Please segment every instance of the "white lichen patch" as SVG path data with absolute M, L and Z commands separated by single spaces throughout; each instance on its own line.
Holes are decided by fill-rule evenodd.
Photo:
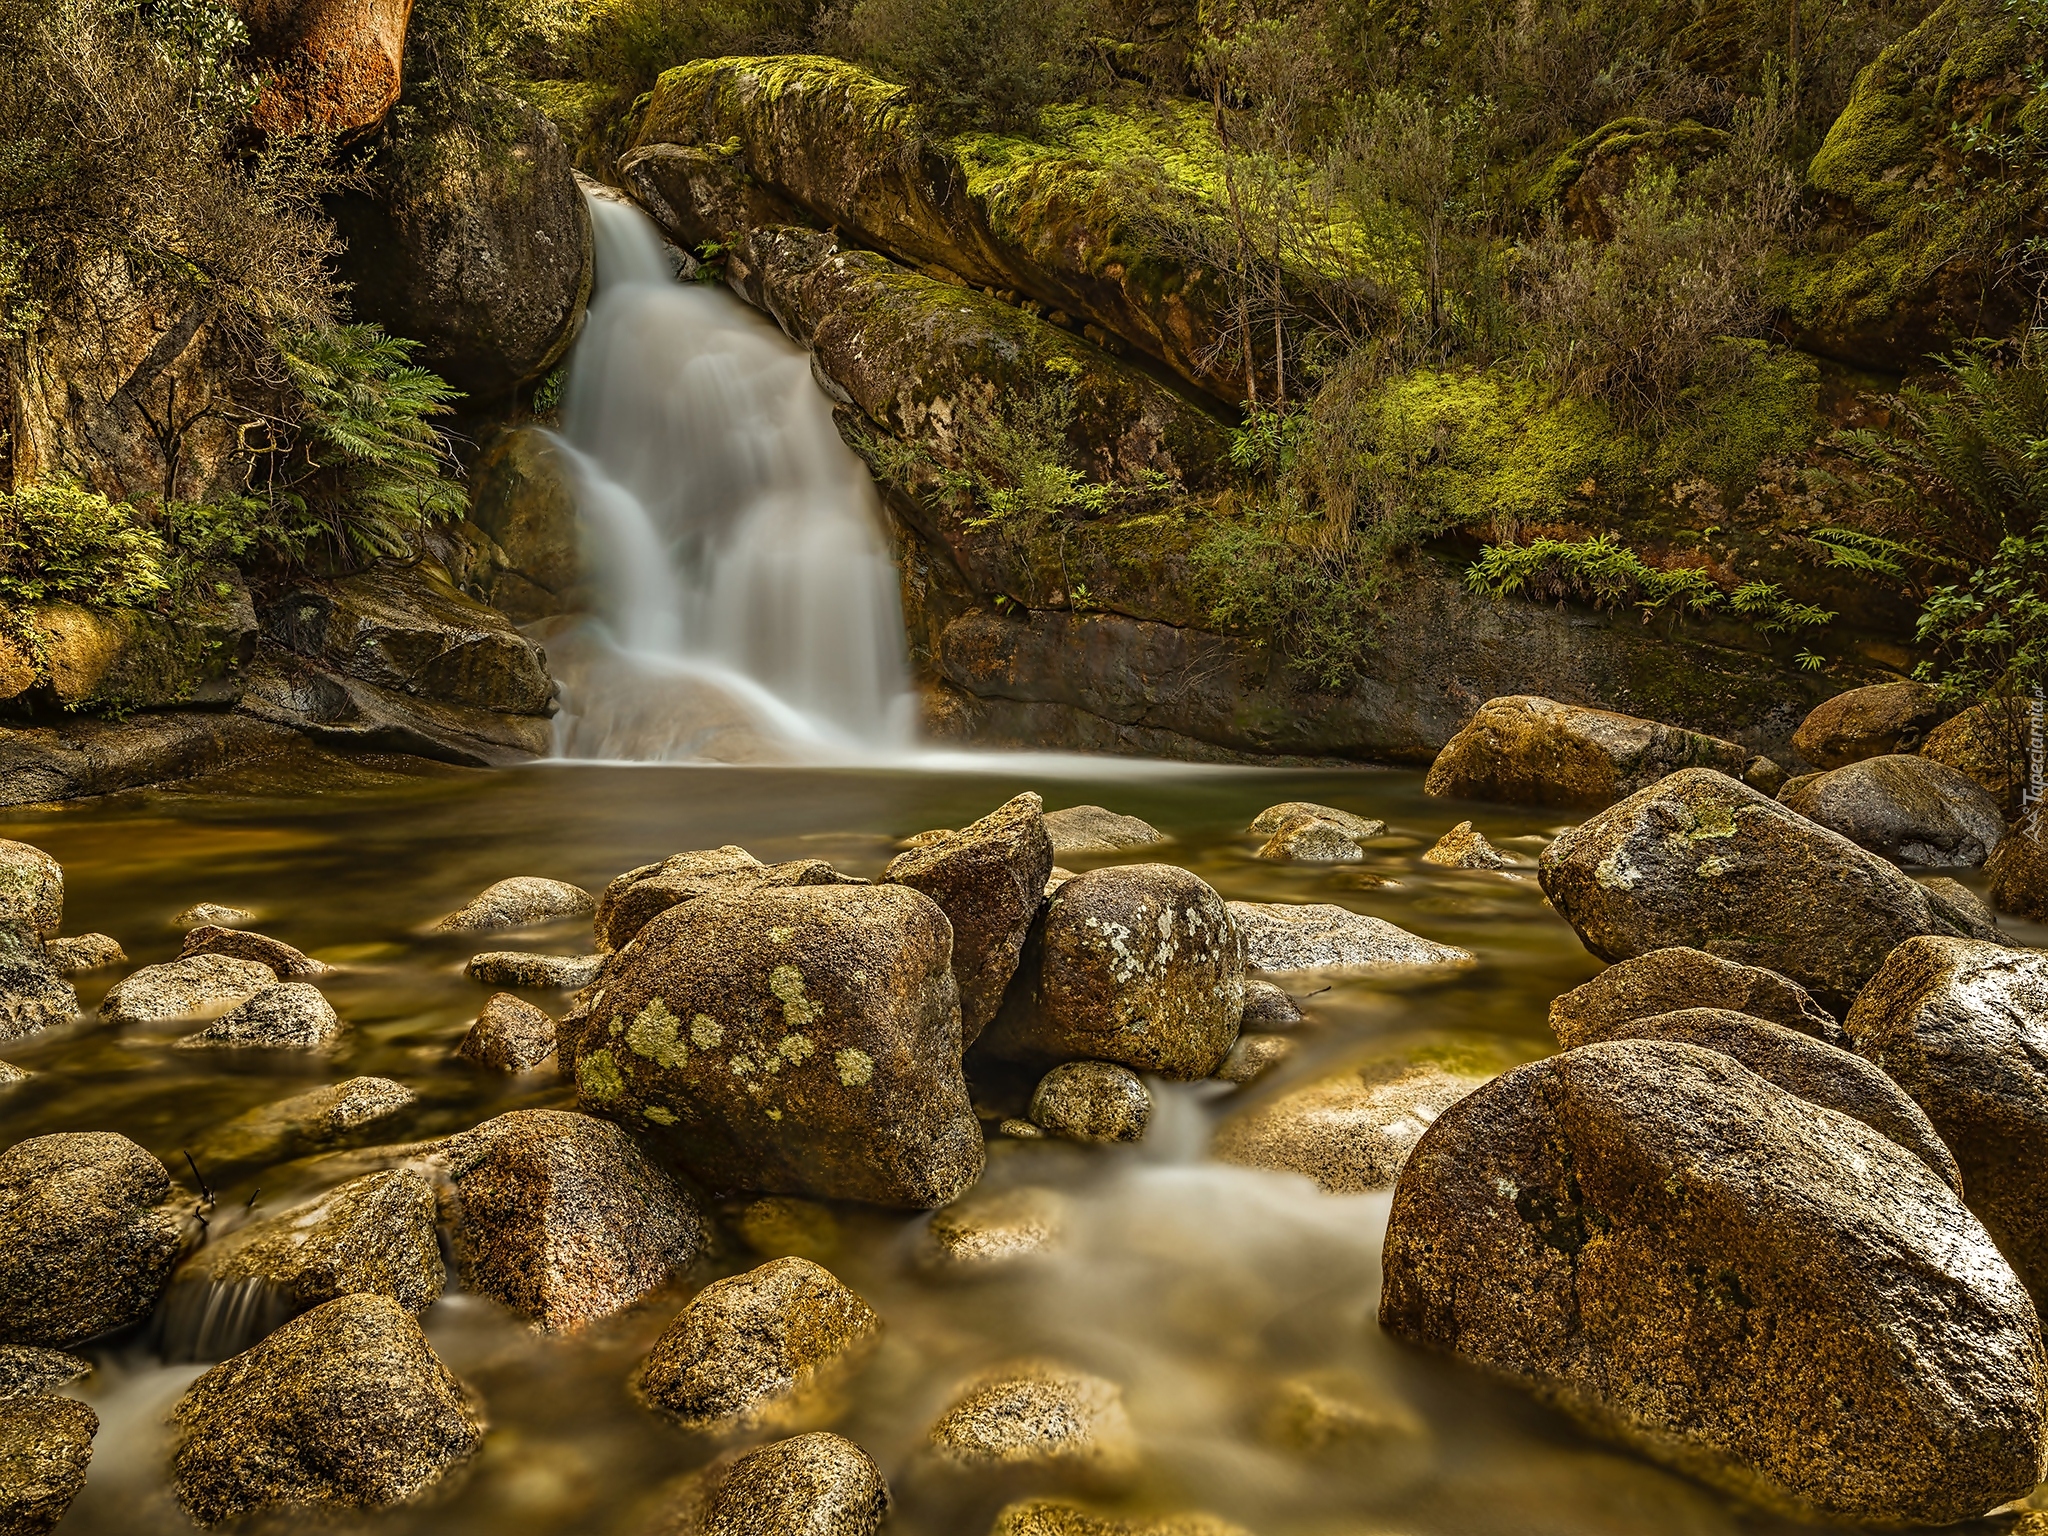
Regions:
M 701 1050 L 712 1050 L 720 1045 L 724 1038 L 723 1027 L 711 1015 L 700 1013 L 692 1018 L 690 1028 L 691 1041 Z
M 802 973 L 792 964 L 774 967 L 768 979 L 769 990 L 782 1004 L 786 1026 L 792 1030 L 799 1030 L 815 1022 L 824 1011 L 822 1003 L 807 997 Z
M 665 1067 L 680 1067 L 687 1061 L 688 1050 L 679 1038 L 682 1023 L 668 1008 L 662 999 L 656 997 L 642 1009 L 626 1032 L 626 1043 L 637 1054 Z
M 674 1125 L 678 1119 L 675 1113 L 664 1106 L 657 1104 L 652 1104 L 644 1107 L 642 1113 L 646 1120 L 664 1126 Z
M 730 1059 L 730 1070 L 736 1075 L 744 1075 L 754 1070 L 754 1063 L 750 1057 L 744 1054 L 737 1054 Z
M 1604 889 L 1624 891 L 1632 889 L 1639 877 L 1639 873 L 1629 859 L 1625 848 L 1619 848 L 1598 862 L 1593 873 L 1596 881 Z
M 1698 876 L 1710 879 L 1729 872 L 1737 867 L 1734 861 L 1716 855 L 1712 855 L 1702 860 L 1695 871 Z
M 855 1048 L 848 1048 L 838 1052 L 834 1058 L 841 1084 L 848 1087 L 866 1086 L 871 1080 L 875 1069 L 873 1059 L 865 1052 Z

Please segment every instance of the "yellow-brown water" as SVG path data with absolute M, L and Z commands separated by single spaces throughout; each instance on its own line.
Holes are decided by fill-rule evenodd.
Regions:
M 1780 1529 L 1679 1478 L 1589 1441 L 1545 1411 L 1451 1363 L 1383 1339 L 1374 1322 L 1386 1194 L 1331 1197 L 1300 1178 L 1220 1166 L 1202 1156 L 1210 1126 L 1248 1101 L 1371 1056 L 1445 1049 L 1498 1068 L 1548 1052 L 1548 1001 L 1598 970 L 1529 878 L 1434 870 L 1416 855 L 1467 814 L 1504 850 L 1533 855 L 1560 815 L 1428 801 L 1415 773 L 1186 770 L 1106 764 L 1079 777 L 1012 760 L 973 773 L 579 767 L 433 777 L 267 770 L 197 791 L 147 794 L 7 818 L 0 833 L 47 848 L 67 870 L 66 932 L 110 932 L 139 966 L 177 953 L 173 915 L 201 900 L 251 908 L 260 929 L 342 967 L 322 988 L 353 1027 L 339 1054 L 171 1051 L 178 1030 L 111 1029 L 90 1021 L 0 1046 L 0 1055 L 38 1075 L 0 1099 L 0 1143 L 49 1131 L 114 1129 L 139 1141 L 185 1177 L 181 1151 L 222 1118 L 324 1082 L 371 1073 L 405 1082 L 421 1099 L 388 1139 L 441 1135 L 508 1109 L 571 1103 L 552 1066 L 515 1080 L 469 1068 L 451 1053 L 487 992 L 460 972 L 477 949 L 588 950 L 585 926 L 431 938 L 420 929 L 495 879 L 531 873 L 600 888 L 615 872 L 684 849 L 739 843 L 766 861 L 819 856 L 862 876 L 878 874 L 901 836 L 933 826 L 960 826 L 1025 787 L 1057 806 L 1093 802 L 1148 819 L 1176 840 L 1147 856 L 1185 864 L 1230 898 L 1334 901 L 1477 953 L 1478 968 L 1432 985 L 1341 984 L 1308 1000 L 1297 1056 L 1253 1089 L 1165 1085 L 1147 1142 L 1128 1149 L 996 1141 L 984 1186 L 1048 1185 L 1069 1196 L 1074 1223 L 1059 1254 L 972 1284 L 925 1279 L 910 1261 L 921 1218 L 842 1207 L 805 1245 L 881 1313 L 887 1333 L 834 1427 L 870 1451 L 898 1493 L 889 1529 L 907 1536 L 979 1536 L 998 1502 L 941 1496 L 916 1476 L 915 1448 L 957 1384 L 984 1365 L 1047 1354 L 1120 1382 L 1145 1453 L 1140 1481 L 1106 1505 L 1134 1516 L 1203 1508 L 1264 1536 L 1595 1536 L 1644 1531 L 1680 1536 Z M 666 1484 L 722 1448 L 652 1417 L 628 1396 L 627 1375 L 694 1288 L 762 1259 L 725 1220 L 717 1253 L 646 1305 L 574 1337 L 543 1337 L 488 1304 L 452 1291 L 423 1318 L 437 1351 L 481 1396 L 491 1428 L 481 1454 L 420 1503 L 390 1512 L 284 1513 L 260 1528 L 493 1536 L 631 1536 Z M 167 1492 L 165 1411 L 204 1363 L 167 1365 L 147 1342 L 88 1348 L 100 1367 L 83 1389 L 103 1419 L 88 1485 L 61 1528 L 69 1536 L 144 1536 L 190 1529 Z M 1399 883 L 1363 890 L 1341 870 L 1261 864 L 1241 829 L 1266 804 L 1313 799 L 1388 820 L 1367 866 Z M 1274 1404 L 1305 1373 L 1421 1430 L 1351 1438 L 1310 1453 L 1272 1431 Z M 260 1187 L 255 1211 L 276 1210 L 354 1171 L 300 1162 L 222 1184 L 217 1232 Z M 80 979 L 87 1018 L 120 970 Z

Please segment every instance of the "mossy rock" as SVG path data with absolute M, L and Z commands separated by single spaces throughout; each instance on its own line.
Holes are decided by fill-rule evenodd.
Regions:
M 1561 202 L 1568 224 L 1575 232 L 1604 240 L 1612 234 L 1612 222 L 1605 210 L 1606 201 L 1623 193 L 1641 169 L 1660 166 L 1685 171 L 1727 149 L 1729 134 L 1688 119 L 1672 124 L 1656 118 L 1630 117 L 1612 121 L 1572 144 L 1554 159 L 1531 191 L 1529 202 L 1537 208 Z

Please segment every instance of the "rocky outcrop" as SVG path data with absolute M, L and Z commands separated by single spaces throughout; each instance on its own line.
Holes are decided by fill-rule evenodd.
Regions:
M 1220 1064 L 1235 1036 L 1243 1007 L 1244 947 L 1222 899 L 1204 881 L 1176 865 L 1136 864 L 1099 869 L 1065 882 L 1047 902 L 1015 987 L 979 1047 L 1000 1058 L 1029 1062 L 1090 1058 L 1179 1079 L 1206 1078 Z
M 1775 971 L 1806 987 L 1824 1007 L 1844 1008 L 1895 947 L 1916 935 L 1958 935 L 1965 931 L 1935 897 L 1891 864 L 1724 775 L 1704 768 L 1675 773 L 1556 838 L 1542 854 L 1540 876 L 1545 893 L 1595 956 L 1614 962 L 1675 945 L 1697 948 L 1730 960 Z
M 333 1046 L 347 1027 L 321 992 L 307 982 L 287 982 L 264 988 L 205 1029 L 177 1042 L 183 1048 L 325 1049 Z
M 793 1428 L 829 1423 L 841 1406 L 835 1392 L 877 1339 L 882 1324 L 872 1309 L 827 1270 L 804 1258 L 786 1257 L 712 1284 L 698 1293 L 655 1344 L 636 1377 L 636 1390 L 648 1403 L 694 1429 Z
M 255 109 L 255 122 L 265 133 L 357 135 L 377 126 L 399 99 L 410 0 L 241 0 L 236 9 L 249 30 L 252 49 L 264 65 L 263 88 Z
M 78 999 L 72 985 L 61 976 L 44 943 L 22 920 L 0 920 L 0 1041 L 26 1037 L 53 1025 L 71 1022 L 79 1013 Z
M 92 1408 L 71 1398 L 33 1394 L 0 1403 L 0 1531 L 9 1536 L 42 1536 L 58 1524 L 85 1483 L 99 1421 Z
M 465 973 L 470 979 L 494 986 L 515 986 L 539 989 L 578 990 L 589 985 L 596 979 L 602 964 L 602 956 L 567 956 L 542 954 L 526 951 L 501 951 L 473 956 L 465 967 Z
M 328 975 L 332 968 L 307 956 L 292 946 L 253 931 L 208 924 L 188 930 L 181 949 L 180 959 L 202 954 L 226 955 L 265 964 L 282 980 Z
M 1914 751 L 1944 716 L 1939 693 L 1931 684 L 1900 680 L 1851 689 L 1815 706 L 1790 738 L 1797 755 L 1821 771 L 1839 768 L 1867 758 Z
M 1844 1024 L 1858 1052 L 1882 1068 L 1921 1106 L 1961 1166 L 1965 1197 L 2039 1302 L 2048 1302 L 2048 956 L 1965 940 L 1920 938 L 1896 948 L 1857 999 Z
M 1456 825 L 1420 856 L 1423 862 L 1446 868 L 1492 870 L 1515 868 L 1515 860 L 1501 853 L 1467 820 Z
M 588 607 L 590 597 L 578 537 L 578 502 L 575 480 L 557 439 L 538 428 L 524 427 L 503 433 L 491 442 L 472 470 L 469 520 L 491 541 L 484 566 L 472 572 L 466 587 L 519 624 Z
M 1983 864 L 2005 833 L 2005 821 L 1992 797 L 1961 772 L 1923 756 L 1892 754 L 1866 758 L 1837 769 L 1790 782 L 1778 798 L 1794 811 L 1897 863 L 1927 867 L 1963 867 Z
M 1688 1008 L 1726 1009 L 1765 1020 L 1839 1047 L 1850 1045 L 1838 1021 L 1815 1003 L 1806 989 L 1773 971 L 1729 961 L 1697 949 L 1680 946 L 1654 950 L 1620 962 L 1554 1000 L 1549 1011 L 1550 1029 L 1565 1049 L 1616 1036 L 1619 1026 L 1633 1019 L 1646 1018 Z
M 263 1506 L 329 1504 L 370 1509 L 399 1503 L 421 1491 L 479 1448 L 484 1426 L 462 1385 L 438 1359 L 409 1311 L 388 1296 L 354 1295 L 328 1302 L 280 1328 L 252 1348 L 212 1368 L 196 1380 L 171 1412 L 178 1436 L 171 1467 L 179 1501 L 198 1524 L 211 1525 Z
M 690 1479 L 663 1512 L 649 1536 L 877 1536 L 890 1507 L 889 1491 L 875 1463 L 854 1443 L 834 1434 L 817 1432 L 778 1441 L 737 1456 L 724 1457 Z
M 433 924 L 433 931 L 441 933 L 476 932 L 533 925 L 586 916 L 594 911 L 596 903 L 589 893 L 569 883 L 540 877 L 520 876 L 497 881 L 461 907 Z
M 1386 921 L 1330 904 L 1261 903 L 1234 901 L 1228 904 L 1233 924 L 1244 940 L 1246 963 L 1253 969 L 1275 972 L 1328 968 L 1384 969 L 1399 970 L 1423 967 L 1463 968 L 1475 964 L 1475 957 L 1465 950 L 1428 941 Z
M 49 724 L 0 727 L 0 805 L 21 805 L 66 800 L 191 778 L 258 761 L 285 751 L 299 739 L 296 732 L 279 724 L 237 715 L 196 710 L 135 713 L 119 720 L 75 718 Z
M 25 843 L 0 838 L 0 922 L 22 925 L 44 940 L 55 938 L 61 931 L 65 894 L 62 866 L 45 851 Z
M 1040 796 L 1027 792 L 962 830 L 928 840 L 891 861 L 882 878 L 924 892 L 945 912 L 953 933 L 952 971 L 959 989 L 963 1043 L 971 1045 L 995 1015 L 1020 958 L 1028 932 L 1045 899 L 1043 892 L 1053 865 L 1053 848 L 1045 824 Z
M 106 934 L 90 933 L 82 935 L 48 940 L 45 949 L 52 965 L 61 976 L 69 977 L 127 964 L 129 958 L 118 942 Z
M 1806 1104 L 1719 1054 L 1672 1042 L 1629 1041 L 1582 1048 L 1513 1070 L 1444 1113 L 1411 1155 L 1396 1193 L 1385 1248 L 1381 1325 L 1399 1338 L 1459 1353 L 1565 1410 L 1587 1428 L 1752 1501 L 1818 1519 L 1941 1524 L 1974 1517 L 2034 1486 L 2044 1467 L 2044 1353 L 2030 1301 L 1976 1219 L 1921 1161 L 1854 1119 Z
M 364 1076 L 321 1087 L 246 1111 L 206 1132 L 193 1148 L 195 1158 L 210 1177 L 229 1177 L 239 1171 L 342 1146 L 390 1130 L 395 1121 L 418 1102 L 414 1091 L 387 1078 Z
M 235 702 L 242 688 L 241 670 L 257 649 L 257 622 L 248 589 L 239 571 L 224 565 L 199 571 L 199 591 L 184 591 L 168 609 L 90 607 L 54 600 L 29 607 L 23 616 L 35 632 L 41 657 L 32 677 L 41 684 L 35 694 L 67 708 L 100 708 L 118 712 L 191 703 L 214 707 Z M 29 692 L 30 677 L 12 678 L 14 698 Z
M 1560 807 L 1603 808 L 1680 768 L 1709 767 L 1740 778 L 1754 755 L 1735 743 L 1644 719 L 1526 695 L 1495 698 L 1483 705 L 1436 756 L 1424 785 L 1430 795 Z
M 1136 1469 L 1140 1452 L 1118 1384 L 1052 1361 L 1030 1360 L 992 1368 L 965 1386 L 927 1433 L 927 1454 L 938 1466 L 958 1474 L 996 1475 L 1019 1471 L 1097 1486 L 1114 1486 L 1127 1480 Z
M 583 1108 L 630 1125 L 714 1190 L 746 1189 L 925 1209 L 947 1203 L 971 1185 L 982 1170 L 983 1144 L 961 1071 L 960 1019 L 947 920 L 930 898 L 901 885 L 828 885 L 712 891 L 656 916 L 612 964 L 580 1021 L 565 1018 L 559 1033 Z
M 1331 863 L 1358 862 L 1363 856 L 1356 839 L 1343 824 L 1311 814 L 1299 814 L 1290 817 L 1276 826 L 1267 840 L 1253 855 L 1258 859 L 1284 862 Z
M 1142 1139 L 1153 1108 L 1151 1097 L 1142 1080 L 1126 1068 L 1102 1061 L 1073 1061 L 1054 1068 L 1037 1084 L 1031 1099 L 1029 1120 L 1050 1135 L 1087 1143 L 1131 1142 Z
M 544 1011 L 509 993 L 499 993 L 489 999 L 457 1048 L 458 1056 L 475 1065 L 503 1072 L 522 1072 L 532 1070 L 554 1051 L 556 1044 L 556 1022 Z
M 1446 1110 L 1486 1080 L 1429 1066 L 1371 1069 L 1342 1080 L 1310 1084 L 1224 1121 L 1213 1138 L 1212 1153 L 1222 1161 L 1248 1167 L 1303 1174 L 1331 1193 L 1351 1194 L 1392 1185 L 1424 1132 Z
M 111 1132 L 42 1135 L 18 1142 L 0 1154 L 0 1343 L 59 1347 L 97 1337 L 147 1318 L 168 1280 L 181 1246 L 182 1216 L 168 1205 L 172 1187 L 165 1167 L 137 1144 Z
M 1100 806 L 1082 805 L 1063 808 L 1046 814 L 1044 823 L 1056 854 L 1096 854 L 1120 852 L 1157 845 L 1169 840 L 1154 827 L 1139 818 L 1110 811 Z
M 108 1023 L 125 1025 L 161 1023 L 212 1018 L 229 1013 L 255 996 L 278 985 L 276 974 L 263 962 L 215 954 L 204 954 L 139 969 L 120 981 L 103 997 L 98 1014 Z
M 915 1249 L 915 1263 L 926 1274 L 957 1277 L 990 1273 L 1016 1261 L 1055 1250 L 1065 1238 L 1070 1219 L 1067 1198 L 1049 1187 L 1025 1185 L 993 1193 L 978 1191 L 931 1217 Z

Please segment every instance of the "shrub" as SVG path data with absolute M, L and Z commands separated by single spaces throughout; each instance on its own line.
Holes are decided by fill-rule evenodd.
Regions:
M 1085 53 L 1087 12 L 1082 0 L 854 0 L 850 10 L 826 23 L 822 36 L 827 47 L 911 89 L 934 128 L 946 134 L 972 128 L 1027 132 L 1036 126 L 1042 109 L 1072 97 Z
M 103 495 L 59 484 L 43 484 L 0 495 L 0 597 L 11 603 L 34 603 L 52 599 L 74 600 L 102 607 L 150 606 L 170 591 L 170 552 L 160 535 L 142 523 L 131 506 L 111 503 Z

